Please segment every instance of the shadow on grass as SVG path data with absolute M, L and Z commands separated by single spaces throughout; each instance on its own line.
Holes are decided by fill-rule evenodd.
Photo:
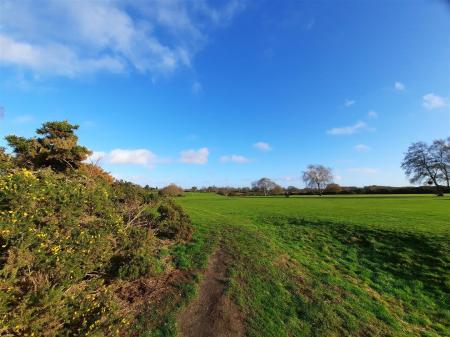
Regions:
M 327 251 L 328 255 L 343 259 L 347 262 L 339 263 L 341 267 L 345 268 L 350 266 L 362 272 L 369 269 L 373 274 L 378 272 L 391 274 L 397 280 L 402 280 L 408 283 L 420 281 L 423 288 L 434 294 L 434 297 L 441 297 L 444 293 L 448 296 L 450 292 L 449 284 L 450 272 L 450 240 L 444 236 L 421 234 L 411 232 L 391 231 L 354 225 L 349 225 L 325 221 L 315 222 L 297 218 L 288 218 L 281 221 L 277 218 L 272 220 L 271 224 L 284 226 L 289 233 L 289 228 L 303 228 L 295 235 L 299 241 L 304 241 L 301 233 L 313 238 L 311 244 L 317 247 L 326 245 L 333 248 Z

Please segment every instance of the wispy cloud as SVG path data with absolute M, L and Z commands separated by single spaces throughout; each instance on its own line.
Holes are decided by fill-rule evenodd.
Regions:
M 10 1 L 2 4 L 2 24 L 0 36 L 0 65 L 17 67 L 30 70 L 36 74 L 46 74 L 72 77 L 87 73 L 102 71 L 118 73 L 133 70 L 155 76 L 170 73 L 181 67 L 191 67 L 193 58 L 205 44 L 209 35 L 213 29 L 226 25 L 238 13 L 243 9 L 242 1 L 230 0 L 214 6 L 206 1 L 185 1 L 181 0 L 148 2 L 142 1 L 63 1 L 41 0 L 38 6 L 32 1 Z
M 359 168 L 351 168 L 347 170 L 350 173 L 362 174 L 367 175 L 374 175 L 380 172 L 379 171 L 379 170 L 375 168 L 363 167 Z
M 366 123 L 362 121 L 359 121 L 353 125 L 350 126 L 338 127 L 327 130 L 327 133 L 331 135 L 351 135 L 366 129 L 368 129 L 368 127 Z
M 209 152 L 208 148 L 205 147 L 197 150 L 190 149 L 192 150 L 188 150 L 181 152 L 180 161 L 180 162 L 188 164 L 192 164 L 203 165 L 207 163 L 208 161 Z
M 429 93 L 423 96 L 423 105 L 426 109 L 431 110 L 445 107 L 447 104 L 446 99 L 443 97 L 433 93 Z
M 62 44 L 56 44 L 41 46 L 15 40 L 7 36 L 0 34 L 0 45 L 2 49 L 2 53 L 0 53 L 0 64 L 7 65 L 16 65 L 27 68 L 39 73 L 50 73 L 72 77 L 82 73 L 88 73 L 103 70 L 114 72 L 121 72 L 124 67 L 121 61 L 109 56 L 100 56 L 96 58 L 81 57 L 68 47 Z
M 405 85 L 401 82 L 398 81 L 394 83 L 394 89 L 398 91 L 404 91 L 406 89 Z
M 272 149 L 271 145 L 269 143 L 263 142 L 258 142 L 254 144 L 253 143 L 253 147 L 261 151 L 266 152 L 271 151 Z
M 370 147 L 364 144 L 359 144 L 354 147 L 354 149 L 355 151 L 360 152 L 366 152 L 370 151 Z
M 368 118 L 373 119 L 377 119 L 378 117 L 378 113 L 374 111 L 369 111 L 368 114 Z
M 345 107 L 349 107 L 353 106 L 356 102 L 357 101 L 353 100 L 346 99 L 344 103 L 344 104 Z
M 5 114 L 5 108 L 2 106 L 0 106 L 0 120 L 4 118 Z
M 249 163 L 251 160 L 248 158 L 244 156 L 240 155 L 236 155 L 232 154 L 234 155 L 226 155 L 221 157 L 220 160 L 223 163 L 227 163 L 229 162 L 241 164 Z

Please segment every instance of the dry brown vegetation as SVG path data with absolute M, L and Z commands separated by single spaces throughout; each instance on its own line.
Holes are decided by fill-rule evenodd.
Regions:
M 159 191 L 160 195 L 165 196 L 176 197 L 183 196 L 184 194 L 184 190 L 180 187 L 174 184 L 171 184 L 163 188 Z

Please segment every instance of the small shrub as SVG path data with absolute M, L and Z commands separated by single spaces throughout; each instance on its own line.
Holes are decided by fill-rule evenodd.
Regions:
M 154 276 L 162 271 L 162 267 L 161 263 L 157 258 L 158 248 L 158 244 L 153 232 L 141 227 L 131 227 L 127 239 L 124 243 L 124 246 L 120 253 L 111 258 L 109 270 L 111 275 L 122 279 L 131 280 L 144 276 Z
M 158 211 L 159 215 L 156 220 L 156 231 L 158 236 L 162 238 L 173 239 L 180 239 L 187 240 L 191 239 L 192 235 L 192 229 L 191 222 L 189 216 L 185 213 L 181 207 L 170 200 L 167 200 L 160 204 Z
M 171 184 L 163 188 L 159 191 L 160 195 L 164 196 L 175 197 L 183 196 L 184 194 L 184 192 L 182 188 L 174 184 Z

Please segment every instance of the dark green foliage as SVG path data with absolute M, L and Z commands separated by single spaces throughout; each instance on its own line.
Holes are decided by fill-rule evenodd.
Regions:
M 158 206 L 158 211 L 159 215 L 157 219 L 157 226 L 156 224 L 157 235 L 162 238 L 173 239 L 178 239 L 189 240 L 192 235 L 192 228 L 190 224 L 190 219 L 180 206 L 176 204 L 171 200 L 167 200 Z
M 54 171 L 62 172 L 68 169 L 77 169 L 81 164 L 91 153 L 87 148 L 77 144 L 78 138 L 75 133 L 79 126 L 70 124 L 66 121 L 45 122 L 36 132 L 40 137 L 27 139 L 27 138 L 10 135 L 6 137 L 8 144 L 16 155 L 15 160 L 20 166 L 30 168 L 38 168 L 51 167 Z

